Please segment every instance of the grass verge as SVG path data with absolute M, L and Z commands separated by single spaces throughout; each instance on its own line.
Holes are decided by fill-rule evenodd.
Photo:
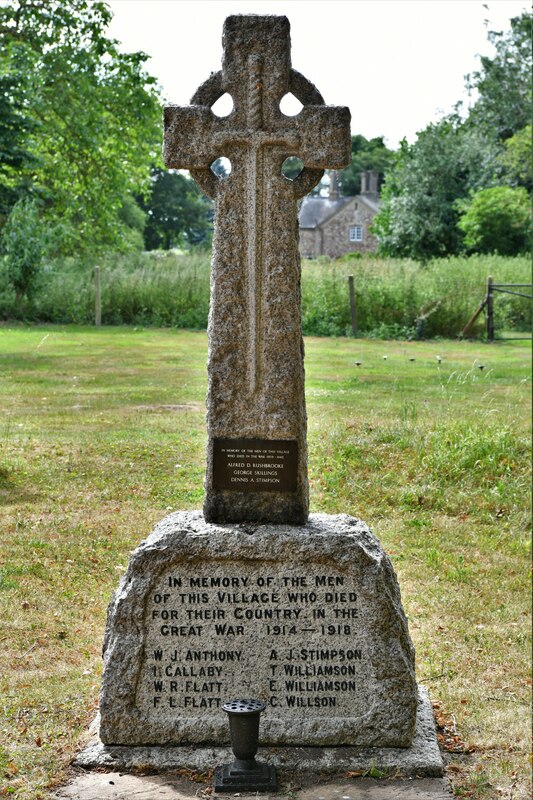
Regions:
M 531 383 L 529 349 L 526 343 L 392 342 L 307 338 L 306 366 L 312 511 L 352 513 L 370 523 L 394 561 L 417 652 L 418 677 L 438 705 L 441 738 L 449 753 L 449 772 L 457 797 L 522 800 L 529 796 L 530 620 L 529 593 L 529 415 Z M 201 332 L 53 327 L 0 329 L 0 580 L 1 650 L 0 795 L 35 800 L 46 797 L 81 744 L 96 707 L 100 677 L 100 651 L 107 603 L 132 550 L 169 509 L 200 507 L 202 499 L 206 338 Z

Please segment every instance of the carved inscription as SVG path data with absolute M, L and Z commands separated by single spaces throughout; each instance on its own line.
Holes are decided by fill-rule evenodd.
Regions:
M 213 484 L 216 489 L 242 491 L 276 491 L 295 492 L 297 487 L 297 465 L 298 457 L 296 441 L 252 439 L 220 439 L 214 439 L 213 448 Z
M 361 629 L 361 610 L 353 577 L 322 569 L 311 575 L 305 567 L 288 564 L 278 573 L 248 571 L 235 564 L 215 565 L 171 570 L 162 575 L 152 593 L 146 611 L 147 634 L 141 680 L 138 687 L 137 704 L 145 714 L 186 715 L 219 709 L 230 696 L 253 696 L 265 700 L 270 714 L 306 715 L 311 710 L 319 715 L 353 716 L 364 712 L 370 676 Z

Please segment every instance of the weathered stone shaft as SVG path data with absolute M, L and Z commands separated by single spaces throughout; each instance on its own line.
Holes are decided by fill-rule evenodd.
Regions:
M 325 168 L 339 168 L 350 162 L 349 109 L 327 106 L 314 86 L 290 67 L 289 23 L 285 17 L 229 16 L 224 25 L 224 59 L 222 72 L 214 73 L 196 92 L 189 107 L 166 107 L 164 160 L 168 168 L 188 168 L 203 190 L 216 201 L 211 282 L 207 413 L 208 441 L 204 513 L 208 521 L 259 521 L 301 523 L 308 517 L 308 495 L 303 356 L 300 303 L 300 266 L 298 250 L 297 201 L 319 181 Z M 277 490 L 273 487 L 220 488 L 213 476 L 215 442 L 234 439 L 293 442 L 297 449 L 295 485 Z M 286 117 L 279 109 L 280 100 L 290 91 L 305 105 L 297 117 Z M 290 155 L 301 157 L 305 169 L 295 181 L 288 180 L 281 172 L 283 162 Z M 210 109 L 226 91 L 233 97 L 233 110 L 227 118 L 217 118 Z M 209 167 L 220 156 L 228 157 L 233 169 L 226 179 L 216 178 Z

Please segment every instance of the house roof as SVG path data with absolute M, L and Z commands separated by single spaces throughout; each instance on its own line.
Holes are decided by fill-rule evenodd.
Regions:
M 351 201 L 355 200 L 364 202 L 371 210 L 377 213 L 379 209 L 379 201 L 372 199 L 367 195 L 361 195 L 354 196 L 341 196 L 336 199 L 331 199 L 327 197 L 307 196 L 303 199 L 299 212 L 299 228 L 312 229 L 318 227 L 341 210 Z
M 357 196 L 357 200 L 363 202 L 372 210 L 376 213 L 378 213 L 380 205 L 379 197 L 376 195 L 373 197 L 367 194 L 362 194 Z
M 301 228 L 315 228 L 342 209 L 353 198 L 344 196 L 337 199 L 332 199 L 325 197 L 316 197 L 306 196 L 303 200 L 299 212 L 299 224 Z

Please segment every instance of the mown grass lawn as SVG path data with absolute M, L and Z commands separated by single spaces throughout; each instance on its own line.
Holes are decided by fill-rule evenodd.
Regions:
M 312 511 L 346 512 L 363 518 L 376 532 L 395 563 L 416 649 L 418 680 L 429 688 L 450 754 L 449 774 L 458 797 L 519 799 L 529 797 L 530 637 L 529 572 L 531 371 L 529 343 L 392 342 L 313 338 L 305 340 Z M 2 701 L 0 728 L 0 795 L 44 799 L 86 737 L 86 729 L 96 710 L 101 668 L 100 653 L 107 603 L 132 550 L 169 509 L 201 507 L 205 433 L 206 335 L 196 331 L 50 327 L 0 329 L 0 686 Z

